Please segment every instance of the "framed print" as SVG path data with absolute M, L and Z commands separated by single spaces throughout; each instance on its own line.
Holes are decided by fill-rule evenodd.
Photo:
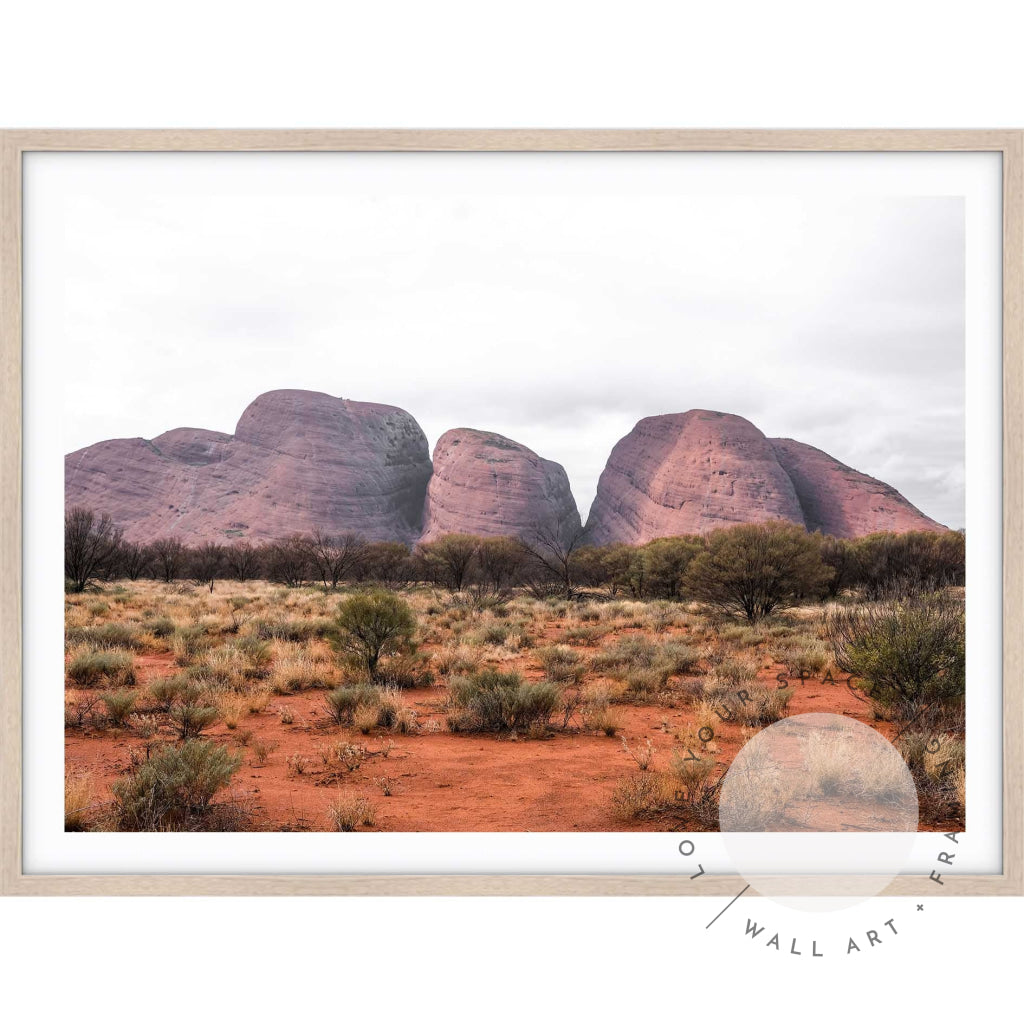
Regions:
M 5 894 L 632 894 L 821 896 L 1021 894 L 1022 135 L 1014 131 L 38 131 L 2 133 L 2 869 Z

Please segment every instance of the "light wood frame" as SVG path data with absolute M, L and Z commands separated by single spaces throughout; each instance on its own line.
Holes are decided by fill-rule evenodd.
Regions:
M 734 895 L 740 883 L 735 875 L 704 876 L 697 884 L 678 874 L 503 875 L 61 875 L 25 874 L 22 869 L 21 691 L 22 567 L 21 451 L 22 325 L 22 156 L 34 151 L 177 152 L 440 152 L 653 152 L 956 152 L 983 151 L 1001 153 L 1003 178 L 1003 872 L 998 875 L 947 875 L 951 885 L 937 886 L 924 875 L 900 876 L 885 891 L 885 895 L 1024 895 L 1024 830 L 1022 826 L 1024 743 L 1024 431 L 1024 132 L 1013 130 L 394 130 L 300 130 L 17 130 L 0 132 L 0 428 L 0 894 L 16 895 Z

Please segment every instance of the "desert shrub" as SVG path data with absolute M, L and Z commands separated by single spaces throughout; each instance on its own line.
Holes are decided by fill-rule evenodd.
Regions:
M 269 642 L 256 636 L 241 637 L 234 641 L 234 646 L 241 654 L 245 661 L 247 673 L 254 676 L 264 674 L 273 659 L 272 649 Z
M 86 643 L 95 647 L 116 648 L 137 651 L 145 648 L 145 639 L 137 627 L 122 622 L 108 622 L 99 626 L 70 628 L 66 632 L 66 640 L 70 643 Z
M 376 821 L 376 808 L 366 797 L 349 794 L 340 794 L 328 805 L 328 817 L 335 831 L 344 832 L 354 831 L 361 825 L 365 827 L 373 827 Z
M 172 648 L 178 665 L 187 666 L 191 665 L 196 661 L 210 648 L 212 641 L 204 627 L 198 625 L 179 627 L 175 632 L 172 642 Z
M 329 715 L 336 724 L 342 725 L 351 724 L 358 707 L 376 708 L 381 702 L 381 690 L 375 686 L 368 684 L 347 684 L 334 689 L 325 694 L 324 705 Z
M 377 685 L 388 688 L 405 689 L 431 685 L 433 681 L 433 673 L 427 668 L 424 660 L 416 654 L 400 654 L 383 659 L 378 663 L 376 681 Z
M 943 708 L 962 706 L 965 690 L 965 620 L 962 602 L 940 595 L 885 602 L 865 608 L 838 608 L 826 615 L 825 630 L 833 650 L 837 667 L 858 678 L 857 685 L 867 690 L 872 700 L 888 713 L 897 717 L 912 719 L 928 706 Z
M 686 573 L 691 561 L 703 551 L 703 541 L 698 537 L 681 536 L 656 539 L 646 544 L 640 551 L 644 581 L 644 592 L 651 597 L 678 600 L 682 595 Z
M 136 768 L 128 778 L 114 783 L 113 788 L 116 821 L 120 829 L 126 831 L 145 831 L 188 830 L 198 827 L 202 818 L 206 815 L 216 793 L 228 784 L 241 763 L 241 757 L 210 741 L 190 739 L 180 747 L 166 746 Z
M 448 646 L 432 655 L 432 663 L 439 675 L 444 676 L 471 673 L 479 667 L 482 659 L 480 653 L 467 645 L 460 644 L 456 646 Z
M 751 681 L 757 677 L 758 665 L 750 659 L 733 657 L 726 657 L 715 666 L 715 673 L 718 678 L 725 680 L 732 686 L 734 686 Z
M 107 710 L 107 714 L 111 724 L 119 727 L 123 725 L 134 708 L 136 697 L 133 692 L 126 690 L 118 690 L 104 693 L 102 699 Z
M 749 685 L 738 692 L 736 700 L 729 706 L 735 720 L 744 725 L 751 726 L 762 726 L 771 724 L 785 717 L 793 693 L 792 689 L 765 686 Z
M 916 786 L 923 811 L 940 812 L 944 804 L 954 800 L 963 806 L 965 801 L 965 745 L 962 736 L 946 733 L 936 734 L 919 731 L 904 732 L 894 743 L 910 770 Z
M 373 728 L 377 727 L 379 714 L 378 709 L 370 706 L 362 705 L 356 707 L 353 713 L 353 726 L 364 735 L 369 733 Z
M 776 609 L 821 592 L 833 573 L 821 558 L 821 534 L 810 534 L 804 528 L 784 522 L 771 522 L 762 524 L 744 524 L 714 531 L 705 540 L 705 549 L 689 563 L 684 582 L 687 591 L 702 600 L 726 611 L 740 611 L 753 624 Z
M 559 703 L 561 692 L 559 687 L 551 683 L 528 684 L 515 672 L 504 673 L 487 669 L 478 672 L 470 677 L 455 677 L 449 685 L 449 726 L 454 731 L 503 731 L 524 730 L 534 723 L 546 724 Z
M 67 669 L 68 678 L 78 687 L 90 687 L 103 685 L 122 686 L 133 686 L 136 682 L 134 660 L 130 654 L 122 651 L 101 649 L 81 653 L 72 659 Z
M 379 664 L 382 657 L 412 652 L 416 622 L 410 605 L 398 595 L 385 591 L 374 591 L 352 596 L 342 603 L 335 621 L 331 641 L 337 651 L 349 661 L 364 669 L 373 681 L 377 681 Z
M 290 654 L 280 659 L 274 667 L 270 683 L 277 694 L 295 693 L 303 690 L 325 688 L 335 681 L 335 674 L 330 667 L 318 662 L 307 653 Z
M 219 697 L 217 704 L 221 718 L 228 729 L 233 730 L 237 728 L 243 716 L 248 711 L 247 702 L 244 697 L 235 696 Z
M 773 649 L 772 656 L 778 663 L 786 665 L 788 672 L 794 675 L 812 677 L 821 673 L 829 663 L 832 654 L 827 646 L 820 641 L 795 638 Z
M 96 791 L 91 777 L 87 774 L 70 774 L 65 777 L 64 791 L 65 807 L 64 827 L 66 832 L 79 832 L 89 830 L 94 806 L 96 802 Z
M 696 671 L 700 661 L 700 654 L 698 650 L 685 642 L 672 640 L 662 644 L 658 653 L 657 661 L 665 666 L 671 675 L 679 675 Z
M 197 737 L 220 717 L 218 706 L 209 702 L 207 694 L 199 687 L 194 684 L 185 684 L 177 695 L 175 704 L 170 708 L 169 716 L 181 739 L 186 740 Z
M 535 653 L 546 673 L 548 678 L 553 682 L 563 684 L 580 684 L 585 674 L 585 666 L 579 654 L 563 644 L 544 648 L 538 648 Z
M 158 616 L 150 619 L 146 623 L 146 627 L 148 631 L 158 638 L 163 639 L 172 637 L 177 627 L 175 621 L 171 618 L 167 616 Z
M 664 667 L 656 666 L 648 668 L 636 668 L 627 670 L 621 677 L 626 684 L 626 695 L 633 698 L 646 699 L 658 693 L 664 689 L 668 678 L 668 672 Z
M 473 639 L 478 643 L 484 645 L 496 646 L 501 645 L 505 641 L 509 634 L 509 630 L 507 626 L 499 623 L 487 623 L 475 632 Z
M 673 752 L 670 768 L 670 779 L 673 789 L 673 798 L 676 803 L 685 805 L 700 825 L 709 829 L 717 824 L 717 803 L 722 777 L 714 778 L 716 765 L 713 757 L 695 755 L 688 750 L 685 757 L 678 750 Z
M 626 669 L 652 668 L 657 658 L 659 646 L 645 637 L 625 637 L 596 653 L 590 660 L 591 667 L 594 671 L 610 675 L 623 674 Z
M 610 737 L 614 737 L 623 727 L 621 717 L 606 704 L 602 705 L 588 705 L 584 706 L 583 719 L 584 727 L 590 731 L 601 732 Z
M 658 777 L 645 771 L 625 778 L 614 791 L 612 797 L 612 805 L 614 813 L 623 820 L 635 820 L 652 816 L 662 807 L 662 786 Z
M 606 634 L 606 629 L 596 625 L 582 625 L 565 629 L 563 637 L 566 643 L 583 646 L 593 645 L 602 639 Z
M 148 695 L 158 710 L 168 712 L 174 702 L 182 692 L 187 682 L 181 676 L 170 676 L 156 679 L 149 684 Z

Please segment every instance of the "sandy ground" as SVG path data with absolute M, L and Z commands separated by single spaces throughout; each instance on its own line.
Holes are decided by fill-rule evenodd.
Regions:
M 234 731 L 219 722 L 203 734 L 242 752 L 244 760 L 226 797 L 248 807 L 253 828 L 268 830 L 321 830 L 329 827 L 326 808 L 339 791 L 369 797 L 377 807 L 375 829 L 390 831 L 652 831 L 696 828 L 681 812 L 672 811 L 647 819 L 623 821 L 614 814 L 612 795 L 618 784 L 638 770 L 621 739 L 636 748 L 650 740 L 654 750 L 652 770 L 667 769 L 673 748 L 681 749 L 673 734 L 693 722 L 693 709 L 680 699 L 675 706 L 616 704 L 623 729 L 617 737 L 557 730 L 545 740 L 447 732 L 444 728 L 444 684 L 404 691 L 406 702 L 416 710 L 421 732 L 398 736 L 379 729 L 367 735 L 332 723 L 323 706 L 323 691 L 311 690 L 294 695 L 272 696 L 266 711 L 245 716 Z M 129 770 L 133 749 L 143 757 L 146 743 L 128 730 L 68 730 L 65 742 L 67 772 L 88 771 L 103 790 Z M 853 717 L 887 733 L 891 726 L 871 721 L 870 708 L 844 684 L 795 679 L 789 715 L 821 711 Z M 325 770 L 319 749 L 345 740 L 367 750 L 363 763 L 354 771 Z M 740 725 L 728 722 L 716 724 L 713 755 L 724 770 L 745 741 Z M 155 678 L 178 671 L 171 654 L 149 654 L 136 659 L 140 689 Z M 541 642 L 558 642 L 562 625 L 548 622 Z M 518 667 L 529 678 L 540 678 L 541 672 L 524 656 Z M 781 666 L 761 672 L 758 682 L 774 686 Z M 262 764 L 253 748 L 256 740 L 272 749 Z M 660 638 L 685 638 L 685 629 L 675 629 Z M 922 829 L 947 828 L 950 822 L 922 823 Z M 301 775 L 294 770 L 295 754 L 306 761 Z M 283 724 L 281 711 L 291 712 L 292 724 Z M 586 655 L 598 648 L 575 648 Z M 641 631 L 620 629 L 618 636 Z M 154 744 L 168 738 L 159 733 Z

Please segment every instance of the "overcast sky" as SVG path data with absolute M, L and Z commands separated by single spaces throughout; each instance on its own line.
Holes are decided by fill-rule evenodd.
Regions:
M 416 417 L 432 446 L 446 429 L 465 426 L 497 431 L 564 465 L 584 519 L 611 446 L 643 416 L 705 408 L 741 414 L 770 436 L 795 437 L 895 486 L 927 514 L 955 528 L 964 524 L 964 209 L 961 197 L 870 196 L 763 186 L 752 165 L 735 155 L 726 176 L 708 174 L 698 155 L 83 155 L 33 157 L 25 188 L 40 201 L 39 234 L 60 249 L 33 283 L 58 321 L 64 387 L 63 432 L 67 451 L 110 437 L 152 436 L 179 425 L 231 431 L 247 403 L 267 389 L 302 388 L 401 406 Z

